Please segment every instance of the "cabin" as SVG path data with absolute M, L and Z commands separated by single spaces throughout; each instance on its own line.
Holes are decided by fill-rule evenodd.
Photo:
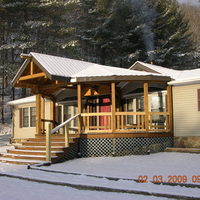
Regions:
M 172 101 L 172 85 L 168 84 L 173 79 L 170 75 L 160 73 L 155 70 L 143 70 L 144 63 L 138 62 L 128 69 L 100 65 L 93 63 L 32 52 L 28 54 L 22 54 L 21 57 L 25 60 L 12 82 L 14 87 L 29 88 L 35 99 L 34 105 L 23 105 L 19 102 L 15 105 L 14 114 L 13 135 L 12 142 L 16 141 L 20 139 L 27 139 L 26 145 L 31 144 L 31 140 L 44 137 L 50 129 L 45 126 L 48 124 L 55 140 L 68 133 L 70 138 L 76 138 L 76 145 L 70 149 L 74 153 L 82 157 L 103 156 L 117 156 L 137 154 L 146 154 L 149 152 L 157 152 L 164 151 L 165 147 L 173 147 L 173 124 Z M 63 155 L 58 158 L 63 160 L 66 155 Z M 66 122 L 68 128 L 63 128 Z M 14 101 L 9 104 L 14 106 Z M 33 130 L 29 132 L 30 128 Z

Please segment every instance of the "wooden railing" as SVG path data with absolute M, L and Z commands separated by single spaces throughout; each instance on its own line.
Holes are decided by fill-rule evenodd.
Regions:
M 112 113 L 108 112 L 102 112 L 100 113 L 82 113 L 81 115 L 83 124 L 82 129 L 85 133 L 89 133 L 91 132 L 95 133 L 108 132 L 112 132 L 112 117 L 115 117 L 116 125 L 115 123 L 116 131 L 117 132 L 143 132 L 145 131 L 150 132 L 148 131 L 162 132 L 160 131 L 166 132 L 170 131 L 170 126 L 169 113 L 167 112 L 149 112 L 148 115 L 148 124 L 146 127 L 146 113 L 144 112 L 115 112 L 115 116 L 112 116 Z M 129 119 L 127 118 L 131 118 L 131 120 Z
M 83 129 L 84 131 L 89 133 L 90 132 L 96 132 L 94 131 L 101 132 L 107 132 L 111 131 L 111 116 L 112 114 L 108 112 L 103 112 L 99 113 L 82 113 L 81 116 L 83 119 Z
M 116 112 L 116 130 L 119 131 L 127 132 L 138 131 L 145 131 L 145 112 Z M 128 117 L 131 117 L 132 121 L 131 124 L 128 120 Z
M 46 126 L 46 161 L 51 161 L 51 134 L 53 134 L 59 130 L 60 128 L 64 127 L 65 131 L 64 130 L 65 134 L 65 146 L 68 147 L 69 145 L 69 122 L 70 122 L 80 115 L 81 114 L 78 114 L 74 116 L 64 122 L 53 129 L 51 131 L 51 123 L 47 123 Z
M 150 112 L 149 115 L 149 130 L 152 131 L 163 131 L 167 132 L 170 131 L 170 116 L 168 112 Z M 153 119 L 155 117 L 158 119 Z

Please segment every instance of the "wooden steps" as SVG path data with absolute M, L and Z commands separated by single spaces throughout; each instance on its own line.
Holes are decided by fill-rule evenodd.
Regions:
M 190 153 L 200 153 L 200 148 L 166 148 L 165 152 L 175 152 Z
M 0 162 L 4 162 L 18 164 L 26 164 L 24 165 L 31 164 L 40 164 L 41 162 L 45 163 L 46 161 L 46 136 L 44 135 L 36 135 L 36 137 L 34 138 L 29 138 L 26 142 L 22 142 L 22 144 L 21 145 L 17 145 L 16 144 L 15 149 L 9 149 L 8 148 L 7 153 L 1 153 L 0 156 Z M 70 137 L 70 140 L 69 147 L 65 147 L 64 136 L 65 135 L 61 135 L 55 134 L 56 135 L 52 135 L 51 148 L 51 164 L 55 163 L 74 147 L 79 142 L 79 138 L 74 137 Z

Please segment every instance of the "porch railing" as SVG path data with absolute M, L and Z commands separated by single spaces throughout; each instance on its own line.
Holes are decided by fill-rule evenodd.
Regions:
M 141 132 L 148 131 L 161 132 L 161 131 L 165 132 L 169 132 L 170 130 L 170 119 L 169 121 L 170 116 L 168 112 L 149 112 L 148 117 L 148 127 L 144 124 L 146 123 L 145 119 L 146 113 L 144 112 L 115 112 L 115 116 L 116 125 L 115 123 L 116 131 L 117 132 Z M 97 133 L 106 132 L 112 132 L 112 113 L 108 112 L 103 112 L 99 113 L 82 113 L 81 116 L 83 120 L 83 125 L 82 130 L 87 133 L 94 132 L 99 132 Z
M 53 129 L 51 131 L 51 123 L 47 123 L 46 126 L 46 161 L 51 161 L 51 134 L 55 133 L 57 131 L 61 128 L 64 127 L 65 131 L 64 130 L 65 134 L 64 133 L 65 137 L 65 146 L 68 147 L 69 147 L 69 122 L 70 122 L 80 115 L 81 114 L 78 114 L 74 116 L 64 122 Z

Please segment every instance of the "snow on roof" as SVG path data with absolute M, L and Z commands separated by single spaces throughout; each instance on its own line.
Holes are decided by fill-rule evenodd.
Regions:
M 129 69 L 115 67 L 105 66 L 93 65 L 95 66 L 89 67 L 72 75 L 72 77 L 90 77 L 107 76 L 128 76 L 132 75 L 139 76 L 145 76 L 149 75 L 160 76 L 159 74 L 146 72 L 134 70 L 127 70 Z
M 36 100 L 36 96 L 28 96 L 30 97 L 23 98 L 16 100 L 11 101 L 6 104 L 10 105 L 20 105 L 30 103 L 34 103 Z
M 70 81 L 72 77 L 72 82 L 75 82 L 77 77 L 88 77 L 92 78 L 99 77 L 104 77 L 104 81 L 107 78 L 113 76 L 111 77 L 117 76 L 122 78 L 124 76 L 138 76 L 136 77 L 143 76 L 141 77 L 147 76 L 156 77 L 157 80 L 160 76 L 163 80 L 168 79 L 170 78 L 164 75 L 155 73 L 142 72 L 137 70 L 134 71 L 132 70 L 121 68 L 102 65 L 94 63 L 77 60 L 61 57 L 44 54 L 37 53 L 31 52 L 28 56 L 32 57 L 32 59 L 41 69 L 51 80 Z M 23 64 L 22 66 L 15 77 L 12 82 L 14 86 L 16 82 L 26 68 L 30 61 L 30 60 L 27 59 Z
M 184 83 L 184 84 L 189 83 L 200 83 L 200 69 L 182 70 L 176 70 L 163 67 L 146 63 L 138 61 L 128 69 L 134 70 L 138 69 L 142 70 L 143 69 L 149 71 L 153 71 L 153 72 L 168 76 L 175 80 L 169 82 L 170 85 L 172 85 Z
M 129 69 L 131 70 L 138 69 L 139 66 L 140 68 L 145 70 L 149 69 L 155 73 L 158 73 L 164 75 L 169 76 L 174 79 L 175 79 L 180 75 L 181 71 L 167 68 L 160 66 L 147 63 L 141 62 L 142 61 L 138 61 L 132 65 Z
M 69 77 L 73 74 L 78 72 L 91 66 L 98 65 L 93 63 L 77 60 L 61 57 L 44 54 L 37 53 L 31 52 L 30 55 L 32 55 L 36 61 L 38 61 L 49 73 L 50 74 L 54 76 Z

